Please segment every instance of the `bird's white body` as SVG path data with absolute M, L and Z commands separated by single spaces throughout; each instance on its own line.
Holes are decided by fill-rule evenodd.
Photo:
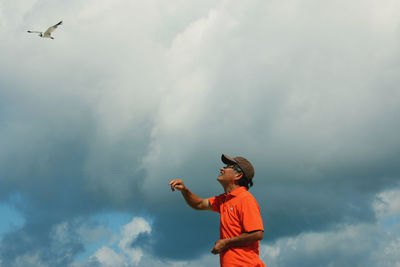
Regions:
M 48 38 L 53 39 L 55 38 L 51 36 L 51 34 L 58 26 L 62 24 L 62 21 L 60 21 L 60 22 L 48 28 L 45 32 L 35 31 L 28 31 L 28 33 L 39 33 L 39 36 L 43 38 Z

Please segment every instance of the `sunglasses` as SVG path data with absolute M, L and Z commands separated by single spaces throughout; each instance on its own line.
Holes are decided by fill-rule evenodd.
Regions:
M 243 172 L 241 168 L 237 165 L 225 165 L 227 166 L 223 167 L 225 169 L 230 168 L 238 172 Z

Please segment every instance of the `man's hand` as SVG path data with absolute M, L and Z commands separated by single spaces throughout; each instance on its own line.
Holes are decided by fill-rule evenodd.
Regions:
M 187 189 L 183 182 L 183 180 L 179 179 L 173 179 L 175 180 L 171 180 L 169 184 L 171 186 L 171 190 L 174 191 L 175 191 L 176 188 L 178 191 L 182 191 Z
M 214 248 L 212 249 L 211 253 L 215 254 L 219 254 L 224 251 L 227 247 L 227 239 L 221 239 L 217 241 L 216 240 Z

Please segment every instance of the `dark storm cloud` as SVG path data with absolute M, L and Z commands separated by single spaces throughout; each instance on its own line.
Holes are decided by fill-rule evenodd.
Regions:
M 24 215 L 26 222 L 23 228 L 9 233 L 4 236 L 0 245 L 2 263 L 8 266 L 21 266 L 41 263 L 47 266 L 66 266 L 74 261 L 75 257 L 84 251 L 84 246 L 73 224 L 69 226 L 71 234 L 75 239 L 67 242 L 52 239 L 54 229 L 58 224 L 71 221 L 75 218 L 90 216 L 106 209 L 131 210 L 141 206 L 138 182 L 144 175 L 143 170 L 133 167 L 138 165 L 135 161 L 138 148 L 143 144 L 132 142 L 132 136 L 124 137 L 112 146 L 96 145 L 96 157 L 93 156 L 93 143 L 96 142 L 95 125 L 92 112 L 87 110 L 78 100 L 64 99 L 69 102 L 69 109 L 63 109 L 60 105 L 55 109 L 53 100 L 50 96 L 45 103 L 33 96 L 22 101 L 7 94 L 7 89 L 1 92 L 1 98 L 8 104 L 2 106 L 3 110 L 1 117 L 4 122 L 2 129 L 2 152 L 3 150 L 0 186 L 2 200 L 12 199 L 8 202 L 13 205 Z M 139 130 L 132 129 L 131 135 L 143 135 L 143 141 L 148 133 L 148 128 L 144 122 Z M 1 87 L 4 89 L 8 87 L 3 83 Z M 16 194 L 21 197 L 12 198 Z
M 72 229 L 63 224 L 59 225 L 53 223 L 55 222 L 48 220 L 44 221 L 43 220 L 36 222 L 30 221 L 22 228 L 12 232 L 8 233 L 3 237 L 0 252 L 3 266 L 36 266 L 44 264 L 44 266 L 66 266 L 72 263 L 77 254 L 84 251 L 84 247 L 80 240 L 80 236 Z
M 209 12 L 208 17 L 193 24 L 176 39 L 171 55 L 185 52 L 185 61 L 175 61 L 171 69 L 173 77 L 177 77 L 161 106 L 152 145 L 154 153 L 147 160 L 149 176 L 144 189 L 162 191 L 164 186 L 159 184 L 160 177 L 182 177 L 191 189 L 204 197 L 213 195 L 219 187 L 215 180 L 221 153 L 247 156 L 256 166 L 255 186 L 252 190 L 260 204 L 265 225 L 265 241 L 270 242 L 284 236 L 297 235 L 305 231 L 326 231 L 344 223 L 353 224 L 376 221 L 371 205 L 378 192 L 398 185 L 400 176 L 399 161 L 400 148 L 396 136 L 400 131 L 397 114 L 399 107 L 399 95 L 393 87 L 399 79 L 391 74 L 389 82 L 381 77 L 396 70 L 392 57 L 398 58 L 398 53 L 391 44 L 385 52 L 385 44 L 375 38 L 379 36 L 398 43 L 398 37 L 392 37 L 370 30 L 370 17 L 353 17 L 347 12 L 344 19 L 325 20 L 319 11 L 332 15 L 327 7 L 318 6 L 311 17 L 307 8 L 293 4 L 284 16 L 272 15 L 264 20 L 271 22 L 262 24 L 245 16 L 231 5 Z M 373 40 L 373 45 L 361 49 L 357 46 L 349 46 L 343 39 L 362 45 L 362 40 Z M 161 230 L 172 241 L 175 232 L 168 231 L 170 227 L 167 223 Z M 381 53 L 381 61 L 368 57 L 372 53 Z M 191 41 L 200 30 L 203 36 L 196 42 Z M 200 229 L 213 238 L 200 223 L 194 229 Z M 173 202 L 173 206 L 186 214 L 190 213 Z M 327 29 L 336 30 L 337 36 Z M 148 199 L 155 206 L 157 201 Z M 168 205 L 159 204 L 166 210 Z M 223 37 L 215 33 L 224 32 Z M 161 159 L 169 159 L 166 164 Z M 213 74 L 208 76 L 210 68 Z

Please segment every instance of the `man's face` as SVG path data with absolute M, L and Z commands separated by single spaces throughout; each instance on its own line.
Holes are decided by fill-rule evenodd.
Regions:
M 223 186 L 236 183 L 235 182 L 235 180 L 239 180 L 240 178 L 240 174 L 239 174 L 233 169 L 233 165 L 230 165 L 220 168 L 220 173 L 217 179 L 221 184 Z

